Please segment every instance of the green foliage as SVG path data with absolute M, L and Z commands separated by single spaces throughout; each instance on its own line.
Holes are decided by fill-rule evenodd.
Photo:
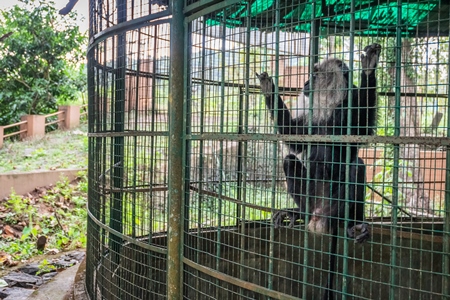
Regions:
M 79 179 L 76 183 L 70 183 L 67 178 L 63 178 L 51 189 L 47 190 L 37 197 L 28 198 L 17 195 L 13 192 L 7 200 L 5 206 L 10 210 L 9 217 L 1 220 L 5 225 L 15 225 L 22 221 L 26 223 L 22 231 L 20 238 L 11 238 L 3 239 L 0 243 L 0 251 L 4 251 L 11 255 L 17 260 L 29 258 L 40 253 L 36 248 L 37 238 L 42 235 L 48 236 L 46 249 L 57 249 L 61 250 L 78 248 L 86 246 L 87 218 L 86 201 L 87 203 L 87 181 L 86 172 L 80 172 Z M 43 263 L 41 272 L 47 271 L 49 266 Z
M 29 206 L 29 201 L 25 199 L 22 198 L 22 196 L 16 194 L 14 190 L 12 190 L 11 194 L 5 206 L 5 207 L 9 209 L 15 214 L 20 216 L 23 215 L 27 215 L 35 212 L 34 208 Z
M 63 18 L 58 13 L 53 2 L 48 2 L 33 0 L 19 0 L 23 5 L 16 5 L 9 10 L 1 12 L 0 37 L 12 33 L 1 42 L 0 57 L 0 125 L 10 124 L 20 120 L 20 116 L 24 114 L 47 114 L 55 111 L 59 100 L 65 103 L 72 101 L 86 90 L 86 85 L 84 72 L 85 68 L 80 62 L 84 56 L 84 46 L 86 42 L 86 36 L 80 33 L 79 29 L 75 22 L 76 15 L 72 13 Z
M 45 259 L 38 265 L 39 271 L 35 274 L 38 275 L 47 273 L 58 270 L 57 269 L 56 266 L 52 265 L 47 259 Z

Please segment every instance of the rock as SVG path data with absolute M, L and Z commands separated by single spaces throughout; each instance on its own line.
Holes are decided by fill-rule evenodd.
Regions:
M 6 293 L 8 289 L 9 288 L 3 288 L 1 289 L 0 290 L 0 299 L 4 299 L 4 298 L 8 297 L 8 295 L 10 294 Z
M 78 260 L 76 261 L 80 262 L 84 259 L 85 255 L 85 252 L 81 251 L 75 251 L 70 253 L 66 256 L 68 256 L 73 259 Z
M 39 277 L 20 272 L 11 272 L 10 274 L 6 275 L 3 279 L 8 283 L 10 287 L 15 286 L 27 288 L 32 288 L 38 284 L 38 283 L 43 280 Z
M 46 282 L 53 278 L 54 277 L 59 273 L 55 271 L 54 272 L 50 272 L 43 275 L 42 276 L 43 281 Z
M 39 264 L 35 263 L 31 264 L 28 264 L 24 266 L 19 268 L 18 270 L 24 273 L 31 275 L 36 275 L 36 274 L 39 270 Z
M 17 287 L 13 287 L 11 288 L 1 289 L 0 292 L 0 298 L 4 300 L 25 300 L 35 291 L 32 289 L 28 289 Z
M 69 259 L 59 258 L 61 259 L 57 259 L 53 260 L 51 264 L 58 268 L 68 268 L 78 263 L 78 261 L 77 260 L 68 258 Z

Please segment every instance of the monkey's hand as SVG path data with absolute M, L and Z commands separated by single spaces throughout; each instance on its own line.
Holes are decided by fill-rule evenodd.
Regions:
M 289 219 L 289 227 L 292 228 L 294 227 L 296 221 L 302 218 L 301 217 L 301 216 L 298 208 L 289 208 L 282 210 L 278 211 L 272 216 L 272 220 L 274 224 L 274 227 L 277 228 L 282 227 L 285 221 Z
M 256 73 L 256 75 L 260 81 L 260 84 L 262 92 L 265 96 L 269 96 L 273 94 L 273 82 L 271 77 L 265 72 L 264 72 L 260 74 Z
M 361 56 L 361 60 L 362 68 L 366 75 L 371 75 L 374 71 L 377 65 L 379 58 L 381 50 L 381 45 L 374 43 L 374 44 L 367 46 L 364 48 L 364 52 Z
M 369 225 L 366 223 L 361 223 L 348 228 L 347 231 L 348 236 L 355 239 L 355 243 L 363 243 L 370 238 L 370 232 Z M 357 235 L 358 231 L 360 234 Z

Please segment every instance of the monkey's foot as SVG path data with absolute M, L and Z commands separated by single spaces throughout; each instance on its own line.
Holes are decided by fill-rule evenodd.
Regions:
M 273 82 L 271 77 L 265 72 L 264 72 L 260 74 L 256 73 L 256 75 L 260 81 L 260 83 L 261 89 L 263 94 L 267 96 L 273 93 Z
M 272 220 L 274 224 L 274 227 L 277 228 L 282 227 L 285 221 L 289 219 L 289 227 L 292 228 L 294 227 L 296 221 L 300 219 L 300 213 L 297 211 L 295 211 L 299 209 L 293 208 L 295 209 L 291 209 L 287 209 L 278 211 L 272 216 Z
M 355 239 L 355 243 L 363 243 L 370 238 L 370 232 L 369 225 L 366 223 L 361 223 L 347 229 L 347 233 L 350 238 L 354 238 Z M 361 233 L 357 235 L 358 232 Z
M 376 67 L 378 62 L 379 57 L 381 50 L 381 45 L 374 43 L 374 44 L 367 46 L 364 48 L 364 52 L 361 56 L 361 62 L 362 68 L 367 75 L 368 75 L 372 74 Z

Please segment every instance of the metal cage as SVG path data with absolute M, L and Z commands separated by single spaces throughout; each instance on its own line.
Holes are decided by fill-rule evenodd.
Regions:
M 359 245 L 345 234 L 351 202 L 344 198 L 345 217 L 339 217 L 333 290 L 336 299 L 450 299 L 450 161 L 449 157 L 450 131 L 449 107 L 450 83 L 450 8 L 445 0 L 334 0 L 312 1 L 237 0 L 225 1 L 203 0 L 169 1 L 90 0 L 90 44 L 88 50 L 89 187 L 86 289 L 92 299 L 320 299 L 326 289 L 330 264 L 332 235 L 311 233 L 306 224 L 315 216 L 310 211 L 293 226 L 275 227 L 271 218 L 276 212 L 295 205 L 287 190 L 283 159 L 289 152 L 285 144 L 301 143 L 310 148 L 338 144 L 347 147 L 359 144 L 358 155 L 366 166 L 365 183 L 364 216 L 372 234 L 369 240 Z M 299 97 L 317 62 L 330 58 L 342 59 L 348 67 L 349 84 L 346 95 L 352 96 L 361 81 L 361 57 L 365 46 L 377 42 L 382 48 L 377 68 L 377 115 L 375 135 L 323 135 L 303 134 L 280 134 L 276 116 L 272 119 L 264 100 L 256 73 L 267 72 L 273 79 L 275 97 L 280 96 L 294 116 L 313 114 L 312 101 L 306 109 Z M 352 162 L 347 159 L 341 162 L 348 175 Z M 307 157 L 298 155 L 307 167 L 310 163 Z

